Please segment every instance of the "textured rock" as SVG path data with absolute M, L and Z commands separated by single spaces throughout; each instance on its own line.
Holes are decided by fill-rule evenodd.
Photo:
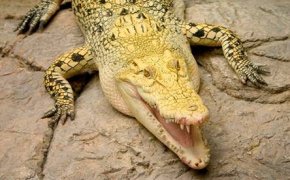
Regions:
M 21 36 L 16 37 L 12 30 L 17 25 L 18 19 L 36 1 L 13 1 L 18 8 L 16 12 L 11 2 L 5 0 L 0 2 L 1 9 L 5 9 L 0 15 L 0 41 L 1 56 L 5 56 L 0 62 L 0 179 L 147 179 L 290 179 L 290 78 L 289 31 L 290 27 L 289 14 L 290 3 L 286 0 L 240 1 L 221 0 L 187 1 L 187 18 L 195 22 L 204 22 L 223 25 L 229 27 L 237 32 L 245 43 L 250 58 L 256 63 L 268 65 L 272 75 L 265 78 L 269 84 L 269 88 L 259 89 L 242 85 L 224 59 L 220 49 L 194 47 L 193 51 L 196 58 L 202 65 L 200 69 L 202 80 L 202 85 L 200 93 L 210 111 L 210 120 L 204 127 L 204 133 L 209 142 L 211 150 L 211 162 L 206 170 L 198 171 L 192 170 L 181 163 L 179 159 L 136 121 L 132 118 L 126 117 L 113 109 L 104 97 L 99 83 L 98 76 L 87 85 L 81 95 L 76 101 L 76 107 L 77 113 L 75 122 L 70 121 L 64 126 L 59 125 L 54 131 L 47 126 L 48 119 L 40 120 L 41 114 L 53 106 L 53 102 L 45 91 L 42 82 L 43 70 L 49 66 L 53 58 L 71 48 L 79 46 L 83 41 L 82 36 L 76 25 L 71 11 L 67 9 L 60 11 L 44 32 L 25 37 Z
M 1 108 L 0 118 L 0 179 L 37 179 L 42 171 L 44 153 L 48 148 L 51 132 L 47 127 L 47 123 L 40 119 L 42 113 L 51 102 L 42 86 L 42 72 L 32 72 L 22 67 L 20 63 L 15 59 L 9 58 L 3 58 L 0 62 L 0 110 Z

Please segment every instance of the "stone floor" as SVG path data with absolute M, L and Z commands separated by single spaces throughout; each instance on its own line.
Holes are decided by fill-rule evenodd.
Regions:
M 77 115 L 76 120 L 63 126 L 59 125 L 54 131 L 47 126 L 48 119 L 40 119 L 43 113 L 53 106 L 53 102 L 43 87 L 43 77 L 44 71 L 55 57 L 64 52 L 83 43 L 83 38 L 75 22 L 71 9 L 65 9 L 59 12 L 44 32 L 27 36 L 21 35 L 17 36 L 13 30 L 27 10 L 35 4 L 38 0 L 0 0 L 0 7 L 0 118 L 0 179 L 71 179 L 175 179 L 290 179 L 290 31 L 290 0 L 246 0 L 242 1 L 234 0 L 187 0 L 187 19 L 196 22 L 203 22 L 223 25 L 232 29 L 239 35 L 247 48 L 249 56 L 255 63 L 268 65 L 271 71 L 271 75 L 264 78 L 269 84 L 269 88 L 261 89 L 242 85 L 227 64 L 220 49 L 197 47 L 193 47 L 193 53 L 201 65 L 200 70 L 202 81 L 202 85 L 200 93 L 210 111 L 210 120 L 204 127 L 204 133 L 209 143 L 211 150 L 211 162 L 205 170 L 198 171 L 189 169 L 169 150 L 157 140 L 135 120 L 119 113 L 111 107 L 103 95 L 97 75 L 85 88 L 83 92 L 76 102 Z

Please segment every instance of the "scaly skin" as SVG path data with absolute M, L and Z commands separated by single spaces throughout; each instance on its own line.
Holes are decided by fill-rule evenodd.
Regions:
M 60 120 L 63 124 L 68 117 L 74 120 L 74 105 L 73 92 L 66 79 L 80 73 L 98 69 L 102 88 L 106 97 L 113 106 L 121 112 L 134 117 L 162 142 L 180 157 L 183 162 L 192 168 L 201 169 L 209 163 L 209 151 L 200 131 L 200 126 L 208 117 L 208 111 L 197 93 L 200 82 L 197 65 L 191 53 L 189 44 L 193 45 L 222 46 L 225 57 L 244 84 L 248 80 L 258 86 L 266 85 L 265 81 L 260 77 L 259 73 L 268 73 L 262 66 L 256 66 L 249 61 L 239 38 L 231 31 L 223 27 L 204 24 L 185 23 L 183 19 L 184 10 L 172 8 L 184 6 L 183 1 L 157 0 L 72 0 L 72 6 L 86 41 L 85 45 L 62 55 L 47 69 L 45 76 L 45 85 L 47 90 L 56 102 L 54 108 L 46 113 L 44 117 L 51 117 L 56 121 Z M 32 32 L 36 29 L 38 22 L 42 28 L 59 8 L 62 0 L 44 0 L 30 11 L 16 30 L 22 33 L 27 31 Z

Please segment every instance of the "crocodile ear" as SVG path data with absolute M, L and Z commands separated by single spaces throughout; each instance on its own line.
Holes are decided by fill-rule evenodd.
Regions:
M 172 54 L 169 50 L 165 50 L 164 53 L 164 58 L 169 61 L 167 63 L 167 68 L 172 71 L 179 71 L 180 69 L 180 64 L 178 60 L 172 56 Z
M 180 68 L 180 64 L 179 60 L 175 59 L 171 60 L 169 60 L 167 64 L 167 68 L 170 70 L 175 72 L 180 70 L 181 66 Z

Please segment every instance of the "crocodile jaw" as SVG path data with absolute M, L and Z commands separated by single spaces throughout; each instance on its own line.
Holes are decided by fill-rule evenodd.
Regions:
M 190 125 L 190 133 L 184 126 L 184 129 L 179 128 L 179 124 L 173 122 L 169 122 L 161 116 L 157 109 L 150 107 L 142 98 L 134 87 L 128 83 L 120 83 L 118 87 L 133 116 L 148 130 L 164 144 L 174 152 L 182 161 L 184 163 L 194 169 L 202 169 L 206 167 L 209 162 L 210 157 L 209 150 L 207 147 L 207 142 L 203 140 L 202 134 L 200 129 L 199 124 L 194 125 Z

